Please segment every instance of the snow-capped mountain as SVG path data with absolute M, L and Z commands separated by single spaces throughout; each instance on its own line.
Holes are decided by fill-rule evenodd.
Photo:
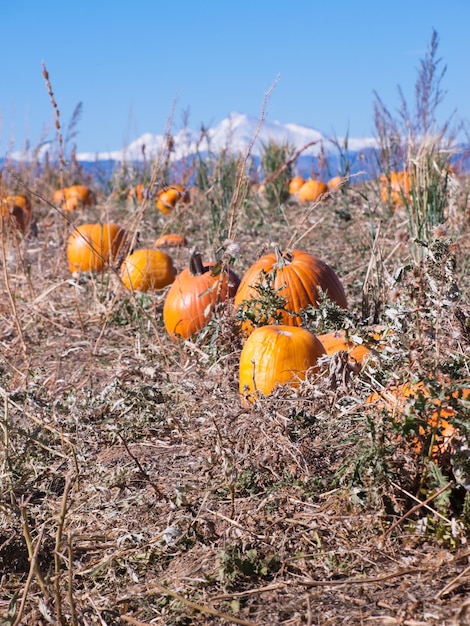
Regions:
M 283 124 L 277 121 L 264 120 L 261 125 L 257 118 L 239 113 L 232 113 L 213 128 L 197 132 L 187 129 L 183 129 L 172 135 L 173 147 L 171 155 L 174 161 L 197 153 L 213 152 L 217 153 L 226 148 L 234 153 L 244 153 L 253 142 L 251 153 L 257 156 L 262 152 L 262 147 L 272 141 L 279 145 L 288 144 L 295 149 L 300 149 L 310 143 L 315 142 L 302 153 L 306 156 L 317 156 L 322 148 L 327 152 L 334 150 L 334 144 L 320 132 L 313 128 L 292 123 Z M 162 151 L 166 150 L 166 140 L 164 135 L 156 135 L 147 132 L 124 148 L 98 154 L 82 153 L 76 154 L 79 161 L 92 161 L 96 160 L 135 161 L 146 159 L 155 159 Z M 356 139 L 348 138 L 348 149 L 355 151 L 376 146 L 374 138 Z M 342 138 L 337 139 L 341 146 Z

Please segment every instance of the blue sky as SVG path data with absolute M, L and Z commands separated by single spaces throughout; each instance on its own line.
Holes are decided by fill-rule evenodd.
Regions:
M 53 111 L 42 75 L 41 62 L 47 67 L 59 110 L 64 136 L 77 104 L 83 104 L 75 141 L 79 153 L 120 149 L 146 132 L 162 134 L 170 123 L 173 130 L 183 128 L 185 117 L 191 129 L 213 126 L 234 111 L 258 116 L 266 93 L 279 76 L 268 103 L 266 118 L 314 127 L 326 135 L 361 137 L 373 135 L 373 103 L 375 90 L 392 111 L 398 106 L 397 84 L 412 103 L 419 63 L 428 48 L 433 27 L 439 34 L 439 55 L 448 69 L 442 86 L 448 91 L 440 112 L 443 121 L 456 109 L 458 119 L 470 119 L 470 82 L 467 77 L 470 60 L 470 0 L 396 0 L 392 3 L 376 0 L 202 0 L 141 0 L 117 2 L 106 0 L 57 1 L 19 0 L 0 4 L 2 71 L 0 94 L 0 157 L 14 144 L 16 150 L 55 137 Z

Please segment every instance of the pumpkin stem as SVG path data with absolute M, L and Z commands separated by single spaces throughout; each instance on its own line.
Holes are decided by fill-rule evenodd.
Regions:
M 280 268 L 284 267 L 292 262 L 293 258 L 293 254 L 287 251 L 281 251 L 279 247 L 275 246 L 274 248 L 276 256 L 277 261 L 276 262 L 276 267 Z
M 204 266 L 202 261 L 202 257 L 201 253 L 196 250 L 194 250 L 191 254 L 189 261 L 189 269 L 192 276 L 198 276 L 203 274 L 209 271 L 209 268 Z

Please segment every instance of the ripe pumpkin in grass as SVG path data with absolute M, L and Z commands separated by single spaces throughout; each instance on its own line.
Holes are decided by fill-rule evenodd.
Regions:
M 332 191 L 336 191 L 340 189 L 344 182 L 344 179 L 340 176 L 334 176 L 336 177 L 332 177 L 327 183 L 327 186 L 330 192 Z
M 239 391 L 245 403 L 254 401 L 262 394 L 266 396 L 270 394 L 277 385 L 288 385 L 294 387 L 298 386 L 300 381 L 304 380 L 309 369 L 317 366 L 318 358 L 326 353 L 322 344 L 311 332 L 302 328 L 283 325 L 268 325 L 256 329 L 247 339 L 241 352 L 239 366 Z
M 426 455 L 430 453 L 431 458 L 436 462 L 448 450 L 452 439 L 456 434 L 456 429 L 448 419 L 454 417 L 454 409 L 451 404 L 451 397 L 455 399 L 460 397 L 466 399 L 470 398 L 470 389 L 464 389 L 460 391 L 455 391 L 444 399 L 434 398 L 431 403 L 437 408 L 431 412 L 426 430 L 421 424 L 418 428 L 418 435 L 414 438 L 413 447 L 417 453 Z M 367 397 L 366 403 L 375 404 L 379 407 L 384 407 L 395 414 L 395 419 L 399 420 L 400 414 L 404 412 L 409 398 L 422 396 L 427 399 L 431 395 L 423 380 L 413 384 L 409 382 L 387 389 L 380 393 L 374 392 Z M 428 438 L 431 434 L 430 449 L 423 449 L 423 439 Z
M 163 319 L 166 330 L 173 339 L 181 338 L 187 339 L 202 329 L 210 319 L 217 304 L 234 297 L 239 284 L 239 277 L 230 269 L 221 270 L 221 267 L 212 262 L 203 263 L 200 253 L 193 253 L 190 258 L 189 267 L 180 272 L 171 286 L 165 299 L 163 310 Z
M 23 235 L 27 234 L 31 227 L 35 225 L 32 219 L 32 207 L 31 202 L 27 196 L 21 194 L 6 196 L 4 198 L 0 198 L 0 215 L 5 222 L 11 224 L 14 229 L 18 229 Z
M 72 185 L 72 186 L 57 190 L 53 196 L 53 203 L 61 205 L 62 208 L 67 211 L 72 211 L 95 204 L 96 200 L 95 196 L 91 189 L 86 186 L 80 185 Z
M 176 273 L 171 257 L 162 251 L 155 249 L 138 249 L 124 259 L 120 269 L 120 276 L 123 283 L 129 290 L 145 292 L 149 290 L 156 290 L 161 289 L 172 283 L 175 279 Z
M 381 198 L 382 202 L 386 203 L 390 202 L 393 206 L 401 206 L 406 199 L 409 198 L 411 186 L 411 176 L 409 172 L 405 171 L 391 171 L 388 176 L 385 174 L 380 175 L 380 182 Z
M 255 300 L 259 297 L 256 287 L 263 279 L 263 271 L 272 278 L 272 288 L 286 301 L 285 310 L 279 312 L 282 323 L 291 326 L 300 326 L 301 321 L 298 316 L 289 314 L 289 312 L 296 314 L 310 305 L 316 307 L 320 298 L 320 290 L 326 293 L 329 299 L 337 304 L 342 308 L 347 308 L 347 301 L 343 286 L 339 278 L 329 265 L 307 252 L 298 249 L 282 252 L 276 248 L 275 252 L 266 255 L 257 260 L 244 274 L 234 300 L 235 307 L 242 307 L 244 301 Z M 244 333 L 249 334 L 253 328 L 250 322 L 245 322 L 242 327 Z M 266 320 L 269 325 L 275 320 Z
M 31 201 L 27 195 L 21 194 L 17 194 L 15 195 L 10 195 L 5 197 L 5 201 L 7 205 L 14 206 L 19 206 L 31 218 L 32 212 L 32 205 Z
M 304 178 L 302 176 L 298 175 L 299 176 L 295 176 L 290 180 L 289 185 L 289 194 L 294 195 L 302 186 L 305 182 Z
M 177 233 L 169 233 L 162 235 L 156 239 L 153 245 L 155 248 L 168 247 L 183 247 L 189 245 L 185 236 Z
M 344 351 L 348 353 L 349 360 L 362 365 L 366 357 L 371 356 L 371 350 L 363 344 L 357 344 L 350 338 L 346 338 L 346 333 L 343 331 L 339 331 L 318 335 L 317 336 L 325 349 L 326 355 L 331 355 L 340 351 Z
M 322 181 L 312 179 L 308 179 L 298 190 L 297 193 L 297 197 L 300 202 L 314 202 L 318 200 L 323 196 L 329 192 L 328 186 Z
M 106 223 L 104 224 L 84 224 L 76 227 L 69 237 L 67 247 L 67 255 L 70 271 L 90 271 L 95 272 L 102 271 L 106 266 L 119 264 L 119 258 L 127 253 L 128 245 L 128 239 L 126 231 L 115 223 Z
M 155 202 L 156 207 L 162 212 L 166 214 L 170 213 L 175 207 L 178 202 L 189 203 L 189 193 L 180 185 L 171 185 L 173 186 L 166 187 L 160 190 L 157 194 Z

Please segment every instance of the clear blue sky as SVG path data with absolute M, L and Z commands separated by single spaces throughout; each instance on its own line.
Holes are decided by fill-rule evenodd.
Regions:
M 279 75 L 279 81 L 269 99 L 267 119 L 308 125 L 328 135 L 359 137 L 372 136 L 374 89 L 392 110 L 398 106 L 397 85 L 401 85 L 408 100 L 413 101 L 416 73 L 435 28 L 440 38 L 439 53 L 448 69 L 443 85 L 448 92 L 440 111 L 444 120 L 456 108 L 459 119 L 470 119 L 470 82 L 468 78 L 470 59 L 470 0 L 396 0 L 392 3 L 379 0 L 145 0 L 125 1 L 5 0 L 0 7 L 2 71 L 0 87 L 0 157 L 13 142 L 19 150 L 27 139 L 34 148 L 43 139 L 54 139 L 53 112 L 42 75 L 41 62 L 47 67 L 60 111 L 64 135 L 77 103 L 84 104 L 75 142 L 80 153 L 120 149 L 146 132 L 163 134 L 174 110 L 172 130 L 181 129 L 185 112 L 191 129 L 215 125 L 233 111 L 258 116 L 266 92 Z

